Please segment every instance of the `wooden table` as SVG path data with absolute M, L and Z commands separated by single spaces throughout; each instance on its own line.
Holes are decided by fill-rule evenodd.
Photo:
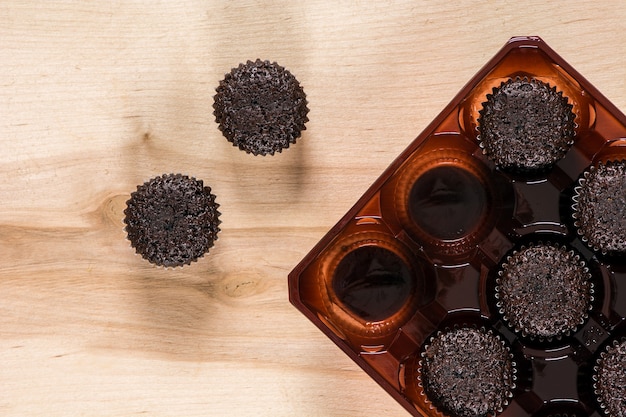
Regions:
M 173 2 L 48 2 L 4 1 L 0 7 L 0 305 L 0 416 L 405 416 L 409 415 L 287 301 L 287 274 L 421 130 L 434 118 L 478 69 L 513 35 L 539 35 L 621 109 L 626 109 L 626 10 L 620 1 L 585 2 L 413 1 L 384 2 L 284 1 L 187 1 Z M 197 263 L 178 269 L 155 268 L 132 251 L 124 233 L 123 210 L 132 190 L 152 177 L 171 172 L 192 175 L 211 186 L 221 207 L 222 230 L 215 247 Z M 236 149 L 221 136 L 211 111 L 216 85 L 233 66 L 258 57 L 285 65 L 300 81 L 309 99 L 310 123 L 296 145 L 274 157 L 254 157 Z

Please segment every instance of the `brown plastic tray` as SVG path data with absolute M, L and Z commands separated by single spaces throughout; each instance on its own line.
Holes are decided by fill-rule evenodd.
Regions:
M 572 196 L 582 173 L 592 165 L 608 160 L 626 159 L 626 118 L 617 108 L 538 37 L 514 37 L 490 60 L 378 179 L 289 275 L 290 301 L 414 416 L 443 416 L 422 394 L 413 376 L 420 352 L 430 336 L 455 324 L 481 325 L 497 334 L 510 346 L 517 368 L 517 381 L 510 404 L 499 414 L 504 417 L 564 415 L 573 416 L 599 416 L 603 414 L 592 389 L 593 366 L 601 350 L 610 342 L 626 337 L 626 265 L 623 254 L 604 255 L 593 251 L 579 238 L 572 216 Z M 540 240 L 568 246 L 581 255 L 591 271 L 594 295 L 589 317 L 572 333 L 556 340 L 532 340 L 512 330 L 499 314 L 494 297 L 495 276 L 507 254 L 517 248 Z M 530 174 L 502 171 L 482 151 L 477 140 L 479 111 L 494 87 L 517 77 L 541 80 L 558 89 L 572 103 L 576 126 L 575 140 L 568 152 L 549 169 Z M 416 226 L 405 206 L 415 180 L 433 167 L 457 167 L 462 210 L 439 211 L 426 208 L 418 213 L 424 221 Z M 372 256 L 396 271 L 396 278 L 382 275 L 379 282 L 339 282 L 347 273 L 367 266 Z M 351 285 L 351 294 L 338 293 Z

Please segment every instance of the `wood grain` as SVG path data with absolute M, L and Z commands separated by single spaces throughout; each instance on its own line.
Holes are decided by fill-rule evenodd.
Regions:
M 0 6 L 0 255 L 0 416 L 407 416 L 401 408 L 288 303 L 286 275 L 393 160 L 491 56 L 513 35 L 539 35 L 619 107 L 626 110 L 626 10 L 618 0 L 596 3 L 532 0 L 526 2 L 416 1 L 378 2 L 205 1 L 54 2 L 4 1 Z M 152 267 L 132 252 L 123 230 L 124 203 L 138 184 L 167 172 L 180 172 L 203 179 L 217 195 L 223 222 L 219 240 L 207 256 L 189 267 L 170 269 Z M 288 68 L 300 81 L 309 97 L 310 123 L 297 145 L 274 157 L 252 157 L 232 147 L 217 130 L 211 109 L 215 86 L 232 67 L 256 57 L 273 60 Z

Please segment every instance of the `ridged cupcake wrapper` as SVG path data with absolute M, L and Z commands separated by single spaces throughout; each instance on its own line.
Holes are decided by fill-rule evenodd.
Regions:
M 211 193 L 211 188 L 204 185 L 202 180 L 180 174 L 164 174 L 137 186 L 137 190 L 132 192 L 124 210 L 125 230 L 131 246 L 135 249 L 136 254 L 154 265 L 168 269 L 189 265 L 204 256 L 214 245 L 220 231 L 219 204 L 215 202 L 216 196 Z M 197 231 L 201 229 L 202 236 L 189 236 L 189 230 L 176 230 L 176 222 L 185 221 Z M 189 207 L 189 211 L 202 213 L 203 218 L 189 218 L 189 214 L 172 211 L 177 206 Z M 172 231 L 166 232 L 168 222 L 172 223 Z M 157 222 L 165 223 L 161 227 Z M 172 232 L 177 239 L 172 239 Z
M 306 128 L 305 124 L 309 121 L 306 95 L 299 82 L 289 71 L 275 62 L 258 60 L 248 61 L 231 70 L 219 84 L 214 97 L 213 112 L 219 129 L 226 139 L 241 150 L 254 155 L 273 155 L 294 144 Z M 278 103 L 267 101 L 278 94 Z
M 436 339 L 443 335 L 453 331 L 468 329 L 475 330 L 485 335 L 493 337 L 495 341 L 499 342 L 510 361 L 509 361 L 511 372 L 510 377 L 511 383 L 502 397 L 502 402 L 498 408 L 494 410 L 488 410 L 486 415 L 493 416 L 499 414 L 509 405 L 513 397 L 513 392 L 516 388 L 517 374 L 517 364 L 510 349 L 501 337 L 490 329 L 473 324 L 462 324 L 444 328 L 428 338 L 427 342 L 423 345 L 417 365 L 416 377 L 417 381 L 418 393 L 425 404 L 438 412 L 442 416 L 446 416 L 455 417 L 452 411 L 446 410 L 446 407 L 431 399 L 426 391 L 423 375 L 424 359 L 428 350 Z M 446 414 L 449 412 L 453 414 Z
M 570 336 L 579 330 L 582 325 L 586 322 L 593 307 L 595 289 L 592 281 L 592 275 L 585 261 L 575 251 L 564 246 L 546 242 L 539 241 L 532 244 L 522 246 L 508 255 L 498 271 L 498 276 L 495 281 L 495 291 L 496 305 L 498 312 L 509 328 L 523 337 L 540 343 L 558 341 Z M 506 269 L 514 257 L 519 255 L 527 250 L 527 249 L 540 246 L 547 246 L 556 249 L 562 253 L 564 253 L 579 266 L 584 274 L 583 282 L 588 283 L 588 297 L 587 302 L 588 306 L 576 324 L 569 328 L 563 330 L 558 334 L 547 336 L 540 335 L 508 316 L 501 292 L 502 278 Z
M 612 343 L 605 347 L 596 360 L 593 370 L 592 383 L 594 395 L 604 415 L 609 417 L 626 415 L 626 409 L 623 407 L 619 410 L 612 409 L 614 404 L 609 404 L 605 401 L 606 397 L 614 400 L 619 399 L 619 393 L 602 393 L 602 388 L 599 386 L 601 382 L 599 374 L 604 363 L 611 354 L 615 353 L 620 356 L 623 362 L 624 358 L 622 357 L 626 356 L 626 336 L 612 341 Z M 617 352 L 619 349 L 623 349 L 623 353 Z
M 538 172 L 548 169 L 566 154 L 574 142 L 578 128 L 577 117 L 573 110 L 573 104 L 569 103 L 568 97 L 561 91 L 557 91 L 556 86 L 550 86 L 550 84 L 531 77 L 522 77 L 518 76 L 502 82 L 499 87 L 494 87 L 491 93 L 487 94 L 487 100 L 483 102 L 477 121 L 476 132 L 478 143 L 483 153 L 499 167 L 503 169 L 522 174 Z M 563 137 L 570 138 L 562 144 L 553 144 L 556 149 L 552 152 L 554 155 L 549 162 L 545 161 L 536 166 L 530 166 L 530 163 L 516 165 L 512 162 L 505 161 L 502 157 L 489 150 L 489 145 L 485 144 L 484 137 L 483 126 L 486 111 L 485 107 L 490 104 L 493 99 L 502 89 L 515 82 L 522 82 L 533 83 L 547 86 L 549 91 L 553 94 L 552 98 L 555 100 L 564 100 L 564 106 L 570 114 L 564 114 L 571 122 L 571 126 L 565 125 L 560 129 L 564 131 Z M 546 154 L 539 149 L 538 152 L 534 152 L 534 157 L 541 157 Z M 519 162 L 519 157 L 514 159 Z
M 594 185 L 590 182 L 598 175 L 602 172 L 613 169 L 625 171 L 622 174 L 626 175 L 626 159 L 611 159 L 613 160 L 602 161 L 595 165 L 590 166 L 580 177 L 578 181 L 578 186 L 575 187 L 571 205 L 572 215 L 577 232 L 583 242 L 594 251 L 605 255 L 613 253 L 621 253 L 626 252 L 626 229 L 623 234 L 610 232 L 597 227 L 592 230 L 584 230 L 590 227 L 584 223 L 593 222 L 593 219 L 586 219 L 582 199 L 586 198 L 587 188 Z M 626 216 L 626 207 L 622 207 L 623 213 L 614 213 L 614 217 L 622 217 Z M 614 190 L 615 194 L 609 190 L 605 191 L 618 197 L 622 190 Z M 613 223 L 606 227 L 616 226 Z

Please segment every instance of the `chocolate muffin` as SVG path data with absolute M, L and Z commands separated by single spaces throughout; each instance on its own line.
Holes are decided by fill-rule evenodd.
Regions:
M 487 95 L 487 100 L 483 105 L 478 121 L 479 140 L 485 154 L 498 166 L 503 169 L 524 172 L 544 170 L 563 157 L 573 143 L 575 132 L 575 116 L 567 98 L 554 88 L 539 80 L 518 77 L 502 83 L 500 87 L 493 89 L 493 93 Z
M 596 166 L 591 166 L 583 175 L 579 181 L 580 186 L 576 188 L 576 195 L 574 196 L 573 215 L 577 229 L 583 240 L 594 250 L 604 253 L 626 253 L 626 160 L 601 163 Z
M 138 186 L 136 191 L 132 193 L 125 210 L 125 228 L 132 247 L 144 258 L 150 262 L 159 266 L 174 267 L 189 264 L 205 254 L 213 245 L 219 231 L 219 218 L 218 205 L 215 201 L 215 197 L 208 186 L 203 186 L 203 181 L 180 174 L 165 174 Z
M 501 267 L 496 280 L 495 295 L 497 300 L 496 305 L 504 320 L 517 332 L 532 339 L 549 340 L 567 335 L 576 330 L 585 321 L 592 306 L 593 294 L 593 287 L 589 270 L 584 261 L 574 251 L 558 245 L 538 243 L 518 250 L 508 257 Z
M 626 417 L 626 340 L 621 341 L 615 341 L 602 352 L 594 369 L 594 390 L 599 404 L 604 414 L 610 417 Z
M 455 417 L 471 417 L 492 415 L 502 411 L 509 402 L 515 385 L 515 365 L 509 350 L 501 339 L 491 331 L 469 327 L 461 327 L 447 330 L 439 333 L 432 338 L 421 354 L 421 383 L 427 398 L 443 413 Z
M 296 142 L 308 119 L 308 112 L 306 96 L 297 79 L 288 71 L 280 65 L 257 59 L 240 65 L 232 70 L 219 84 L 214 100 L 214 114 L 220 129 L 227 140 L 240 149 L 255 155 L 272 155 Z

